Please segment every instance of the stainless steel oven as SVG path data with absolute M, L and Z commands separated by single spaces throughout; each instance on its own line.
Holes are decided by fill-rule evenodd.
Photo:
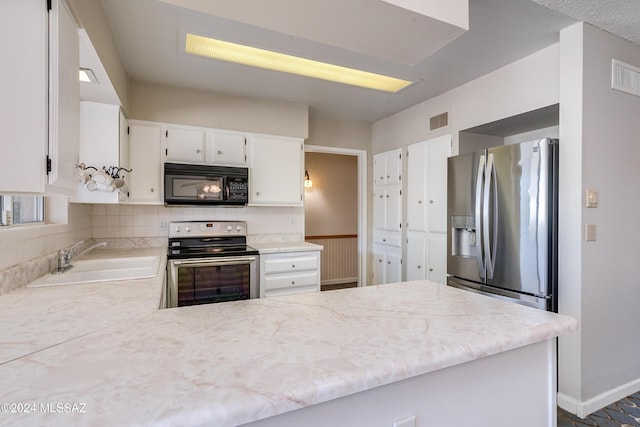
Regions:
M 169 242 L 167 268 L 167 283 L 165 295 L 167 308 L 254 298 L 258 298 L 258 274 L 259 258 L 258 251 L 246 245 L 246 223 L 239 221 L 191 221 L 187 222 L 171 222 L 169 230 Z

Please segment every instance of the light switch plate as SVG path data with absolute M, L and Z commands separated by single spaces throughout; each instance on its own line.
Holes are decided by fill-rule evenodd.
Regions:
M 589 208 L 597 208 L 598 206 L 598 193 L 597 191 L 593 189 L 587 188 L 586 191 L 586 207 Z
M 587 242 L 596 241 L 596 225 L 594 224 L 585 224 L 585 241 Z
M 392 427 L 416 427 L 416 418 L 415 416 L 411 416 L 406 418 L 399 420 L 393 422 Z

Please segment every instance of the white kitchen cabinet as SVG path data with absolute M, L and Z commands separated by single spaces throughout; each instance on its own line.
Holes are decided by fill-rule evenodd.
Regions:
M 129 167 L 134 170 L 129 176 L 129 202 L 145 204 L 163 204 L 162 172 L 163 164 L 161 158 L 162 128 L 160 123 L 133 121 L 129 121 Z
M 302 206 L 303 194 L 303 177 L 304 173 L 303 158 L 303 140 L 299 138 L 293 138 L 277 136 L 259 135 L 250 135 L 247 141 L 247 157 L 249 169 L 249 205 L 258 206 L 262 205 L 269 206 Z
M 427 278 L 428 271 L 427 258 L 428 251 L 427 234 L 420 232 L 407 232 L 407 244 L 406 279 L 407 281 L 416 280 L 423 280 Z
M 402 215 L 402 210 L 401 189 L 399 185 L 395 185 L 387 187 L 377 186 L 374 189 L 374 228 L 378 230 L 401 231 Z
M 297 294 L 304 293 L 316 292 L 320 291 L 320 251 L 304 251 L 300 252 L 284 252 L 260 254 L 260 298 Z
M 401 183 L 402 159 L 402 149 L 396 149 L 374 155 L 374 185 L 392 185 Z
M 407 149 L 407 221 L 406 225 L 407 235 L 407 252 L 406 275 L 408 280 L 415 278 L 424 278 L 444 284 L 446 280 L 446 258 L 447 160 L 450 154 L 451 146 L 451 135 L 446 135 L 434 139 L 409 145 Z
M 52 1 L 50 13 L 45 1 L 3 0 L 0 4 L 0 50 L 5 64 L 12 64 L 2 67 L 0 82 L 2 97 L 0 104 L 0 135 L 7 145 L 0 159 L 0 193 L 31 192 L 58 194 L 71 194 L 75 189 L 77 177 L 75 167 L 77 160 L 79 91 L 78 72 L 79 45 L 77 27 L 65 3 L 59 0 Z M 47 174 L 48 164 L 52 170 Z
M 163 125 L 164 147 L 164 161 L 169 162 L 203 163 L 205 159 L 205 148 L 206 130 L 202 128 L 172 125 Z
M 78 76 L 79 64 L 79 39 L 78 28 L 72 15 L 64 1 L 60 0 L 52 0 L 52 10 L 49 13 L 49 151 L 50 169 L 49 167 L 47 193 L 74 195 L 77 187 L 78 177 L 76 167 L 78 163 L 79 137 L 79 80 Z
M 232 133 L 210 130 L 206 134 L 206 148 L 205 153 L 206 157 L 205 161 L 208 163 L 232 166 L 246 166 L 246 138 L 244 134 L 240 133 Z
M 82 101 L 80 105 L 80 126 L 79 161 L 88 166 L 92 166 L 100 170 L 104 167 L 108 168 L 113 166 L 128 168 L 128 150 L 126 129 L 127 125 L 126 120 L 119 106 L 92 102 Z M 127 198 L 127 194 L 116 191 L 89 191 L 83 183 L 78 183 L 75 195 L 72 199 L 73 202 L 86 203 L 118 203 Z M 128 185 L 129 179 L 129 173 L 121 171 L 120 175 Z M 87 172 L 91 173 L 96 172 L 87 168 Z
M 402 282 L 402 259 L 401 248 L 392 246 L 375 244 L 374 247 L 374 284 L 378 285 L 381 284 Z
M 440 233 L 434 232 L 429 234 L 428 251 L 428 267 L 427 278 L 432 281 L 437 283 L 446 284 L 447 270 L 447 254 L 446 250 L 447 242 L 447 233 Z

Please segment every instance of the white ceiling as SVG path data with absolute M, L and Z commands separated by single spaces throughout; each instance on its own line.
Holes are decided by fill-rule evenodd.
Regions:
M 273 17 L 289 14 L 297 25 L 286 24 L 256 25 L 255 17 L 266 14 L 247 0 L 215 0 L 226 7 L 223 17 L 169 4 L 176 0 L 102 0 L 126 71 L 130 79 L 243 96 L 308 104 L 313 112 L 368 121 L 375 121 L 428 99 L 516 60 L 558 41 L 559 30 L 577 21 L 563 13 L 585 12 L 583 7 L 566 10 L 571 1 L 581 5 L 607 3 L 609 8 L 638 6 L 638 0 L 611 1 L 589 0 L 469 0 L 469 31 L 455 38 L 461 31 L 445 27 L 439 38 L 427 36 L 433 22 L 401 11 L 380 7 L 381 0 L 324 0 L 335 7 L 318 12 L 318 0 L 268 0 L 277 9 Z M 412 80 L 418 82 L 395 94 L 386 93 L 197 57 L 183 53 L 181 38 L 187 30 L 193 32 L 352 67 Z M 360 21 L 368 19 L 361 8 L 384 10 L 373 27 L 379 34 L 369 33 L 363 42 L 364 27 Z M 454 40 L 432 53 L 434 44 L 418 42 L 427 39 L 439 43 Z M 623 14 L 616 16 L 615 23 L 624 29 L 628 27 Z M 384 42 L 365 43 L 381 35 Z M 340 7 L 346 3 L 361 7 Z M 266 0 L 252 3 L 264 6 Z M 345 43 L 340 46 L 339 39 L 345 37 Z M 639 42 L 627 35 L 620 36 Z M 593 16 L 586 21 L 596 22 Z M 246 19 L 238 19 L 240 12 Z M 562 13 L 551 9 L 560 8 Z

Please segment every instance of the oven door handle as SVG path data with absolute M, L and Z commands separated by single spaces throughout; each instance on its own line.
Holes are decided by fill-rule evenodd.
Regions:
M 257 256 L 249 256 L 229 257 L 225 256 L 223 257 L 195 258 L 185 259 L 170 259 L 168 263 L 173 266 L 182 266 L 197 267 L 204 266 L 227 265 L 237 264 L 257 261 Z

